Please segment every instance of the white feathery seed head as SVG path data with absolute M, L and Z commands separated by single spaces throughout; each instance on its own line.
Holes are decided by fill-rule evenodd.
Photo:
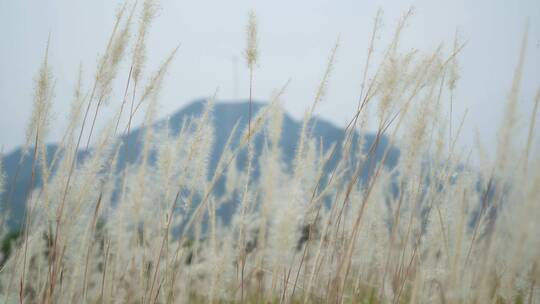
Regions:
M 83 106 L 85 102 L 85 98 L 82 91 L 83 91 L 82 81 L 83 69 L 81 64 L 79 70 L 77 84 L 74 91 L 73 98 L 70 106 L 70 110 L 68 118 L 68 126 L 66 131 L 70 138 L 74 134 L 75 130 L 79 125 L 81 120 L 82 114 Z
M 135 83 L 139 81 L 143 69 L 146 61 L 146 43 L 148 30 L 152 22 L 156 15 L 158 7 L 158 4 L 156 0 L 145 0 L 143 6 L 142 12 L 139 21 L 139 27 L 135 46 L 134 46 L 132 62 L 133 68 L 132 73 L 132 77 Z
M 447 86 L 451 91 L 455 90 L 458 81 L 460 77 L 460 70 L 459 63 L 456 56 L 457 55 L 453 55 L 453 56 L 449 64 L 449 69 L 448 73 Z M 457 29 L 456 31 L 453 46 L 453 52 L 454 54 L 458 51 L 458 48 L 460 44 L 460 33 Z
M 161 89 L 162 84 L 167 71 L 177 52 L 179 47 L 176 47 L 169 55 L 164 61 L 159 68 L 154 74 L 146 86 L 137 104 L 136 109 L 145 101 L 148 99 L 157 98 L 158 95 Z
M 257 19 L 254 11 L 249 11 L 248 22 L 246 29 L 246 44 L 245 55 L 248 67 L 251 69 L 257 64 L 259 54 L 258 53 L 258 38 Z
M 34 98 L 30 123 L 26 131 L 26 136 L 25 151 L 31 145 L 36 144 L 40 147 L 47 133 L 49 124 L 52 104 L 52 99 L 54 95 L 54 87 L 52 75 L 48 62 L 50 39 L 48 39 L 44 57 L 39 71 L 35 81 Z

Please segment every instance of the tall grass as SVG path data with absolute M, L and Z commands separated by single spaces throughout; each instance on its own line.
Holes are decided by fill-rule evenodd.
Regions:
M 153 127 L 156 106 L 167 69 L 176 55 L 177 48 L 150 77 L 145 77 L 146 38 L 157 4 L 147 0 L 140 7 L 128 1 L 121 7 L 91 83 L 84 84 L 81 67 L 67 129 L 51 162 L 47 162 L 45 143 L 54 93 L 54 78 L 48 62 L 48 45 L 36 81 L 34 108 L 27 132 L 26 157 L 32 157 L 32 180 L 26 205 L 26 219 L 23 230 L 0 269 L 0 302 L 7 303 L 329 303 L 538 303 L 540 272 L 540 159 L 532 147 L 537 139 L 535 128 L 540 92 L 536 97 L 523 148 L 516 141 L 516 115 L 527 40 L 525 32 L 503 122 L 499 128 L 499 143 L 494 162 L 483 161 L 481 169 L 470 169 L 470 154 L 455 144 L 463 128 L 452 126 L 452 105 L 459 78 L 458 56 L 464 45 L 457 37 L 450 50 L 440 47 L 431 51 L 402 51 L 399 43 L 412 11 L 406 12 L 398 23 L 390 43 L 385 48 L 374 44 L 380 31 L 381 13 L 377 13 L 370 38 L 357 106 L 340 141 L 326 151 L 314 133 L 316 106 L 323 101 L 338 52 L 339 41 L 331 50 L 311 107 L 306 111 L 292 164 L 287 166 L 280 145 L 284 115 L 280 102 L 287 85 L 275 93 L 265 107 L 252 115 L 251 99 L 258 53 L 257 19 L 253 13 L 249 14 L 245 55 L 250 76 L 248 126 L 236 124 L 213 171 L 209 166 L 215 135 L 212 119 L 215 95 L 208 103 L 203 113 L 184 122 L 179 132 Z M 133 118 L 146 106 L 142 151 L 137 160 L 119 168 L 119 159 L 129 156 L 133 148 L 115 136 L 130 134 Z M 99 110 L 113 102 L 119 108 L 101 131 L 94 130 L 96 119 L 106 119 Z M 217 209 L 232 201 L 237 207 L 231 222 L 225 225 Z M 394 168 L 384 165 L 392 145 L 401 149 L 398 163 Z M 374 141 L 364 150 L 367 121 L 377 126 Z M 79 159 L 77 154 L 84 139 L 88 148 L 94 134 L 94 143 L 87 157 Z M 117 77 L 119 64 L 127 60 L 130 67 L 127 78 Z M 255 158 L 254 138 L 264 139 L 260 157 Z M 121 100 L 110 100 L 115 85 L 123 92 Z M 134 40 L 130 35 L 136 15 L 140 16 Z M 383 50 L 379 63 L 372 57 L 375 48 Z M 0 191 L 10 186 L 0 173 Z M 328 161 L 337 156 L 337 164 L 328 171 Z M 382 160 L 376 161 L 375 154 L 383 148 Z M 39 169 L 42 182 L 33 181 Z M 225 191 L 214 191 L 221 181 Z

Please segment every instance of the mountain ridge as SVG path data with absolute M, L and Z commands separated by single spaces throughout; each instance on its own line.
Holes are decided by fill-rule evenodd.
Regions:
M 9 209 L 11 216 L 8 220 L 8 225 L 12 228 L 19 226 L 24 215 L 26 197 L 31 177 L 31 157 L 26 156 L 21 163 L 18 179 L 13 189 L 11 189 L 13 180 L 23 149 L 19 147 L 10 153 L 3 156 L 4 170 L 6 177 L 6 185 L 0 206 L 3 214 Z M 238 122 L 241 129 L 247 125 L 249 104 L 247 101 L 233 102 L 215 102 L 212 114 L 212 119 L 214 126 L 214 143 L 211 154 L 209 175 L 214 171 L 226 141 L 234 125 Z M 341 148 L 339 144 L 344 136 L 344 130 L 325 120 L 318 117 L 313 117 L 313 136 L 322 141 L 323 151 L 329 149 L 334 143 L 338 144 L 336 153 L 333 158 L 329 160 L 326 171 L 331 170 L 337 163 Z M 168 117 L 156 120 L 152 125 L 152 129 L 168 126 L 173 136 L 177 133 L 186 119 L 202 114 L 206 105 L 205 99 L 198 99 L 181 108 Z M 289 168 L 294 158 L 298 138 L 303 123 L 292 118 L 288 113 L 284 113 L 280 146 L 283 152 L 283 161 Z M 129 163 L 136 162 L 141 152 L 141 141 L 147 127 L 141 126 L 132 129 L 129 135 L 121 135 L 116 138 L 131 147 L 128 156 L 121 154 L 118 161 L 118 169 L 122 169 Z M 399 155 L 399 150 L 392 146 L 385 164 L 390 167 L 395 167 Z M 261 153 L 263 144 L 263 135 L 259 134 L 254 138 L 255 156 L 255 164 Z M 388 143 L 387 138 L 382 138 L 374 156 L 376 161 L 380 161 Z M 50 165 L 54 153 L 58 150 L 58 143 L 47 144 L 47 161 Z M 365 136 L 364 150 L 368 148 L 376 137 L 368 132 Z M 266 104 L 260 101 L 252 102 L 253 116 Z M 78 152 L 78 161 L 82 161 L 89 151 L 80 148 Z M 38 171 L 35 178 L 35 187 L 39 187 L 41 183 L 41 175 Z M 353 143 L 353 149 L 357 149 L 356 144 L 359 134 L 355 131 Z M 364 179 L 370 175 L 368 170 L 361 174 Z M 239 154 L 239 164 L 247 156 Z M 13 191 L 10 202 L 7 201 L 11 191 Z M 217 184 L 216 191 L 220 191 L 221 186 Z M 255 168 L 255 177 L 258 173 L 258 168 Z M 239 133 L 233 141 L 238 141 Z M 231 209 L 225 213 L 232 213 Z

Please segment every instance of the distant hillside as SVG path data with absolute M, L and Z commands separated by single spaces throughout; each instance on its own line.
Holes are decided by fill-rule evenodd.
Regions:
M 26 156 L 21 165 L 17 182 L 11 190 L 13 180 L 21 154 L 21 149 L 18 149 L 3 157 L 4 168 L 6 176 L 6 187 L 1 202 L 2 212 L 10 211 L 9 225 L 13 228 L 19 226 L 24 215 L 26 197 L 31 178 L 31 157 Z M 213 115 L 213 121 L 215 129 L 215 138 L 210 165 L 210 172 L 214 171 L 221 152 L 230 133 L 237 121 L 241 131 L 248 123 L 248 102 L 235 102 L 233 103 L 217 103 L 214 108 Z M 285 113 L 281 142 L 284 163 L 290 165 L 294 157 L 297 141 L 302 127 L 302 123 L 293 119 Z M 327 150 L 335 143 L 341 142 L 345 131 L 324 120 L 316 118 L 314 122 L 313 135 L 317 138 L 322 140 L 323 149 Z M 205 106 L 205 101 L 199 100 L 191 103 L 168 118 L 168 124 L 171 134 L 178 134 L 184 120 L 202 113 Z M 124 168 L 128 162 L 134 162 L 139 158 L 141 150 L 141 142 L 145 132 L 145 128 L 134 128 L 128 137 L 119 137 L 122 141 L 130 147 L 129 160 L 124 155 L 120 155 L 118 165 L 120 169 Z M 385 165 L 392 167 L 396 166 L 399 155 L 397 148 L 391 147 Z M 255 139 L 255 165 L 262 149 L 263 137 L 260 133 Z M 376 161 L 380 161 L 383 153 L 387 146 L 387 139 L 383 137 L 375 154 Z M 329 162 L 326 169 L 328 171 L 335 167 L 342 148 L 338 145 L 335 155 Z M 47 149 L 48 163 L 57 149 L 57 144 L 48 144 Z M 230 206 L 220 211 L 222 217 L 227 218 L 231 214 L 235 206 Z M 372 143 L 375 137 L 371 134 L 366 134 L 364 150 L 368 148 Z M 252 105 L 254 114 L 264 105 L 257 102 Z M 165 126 L 166 120 L 155 121 L 154 127 Z M 36 187 L 40 187 L 41 177 L 38 171 L 36 178 Z M 79 159 L 83 159 L 87 152 L 79 150 Z M 238 164 L 245 163 L 241 160 L 246 158 L 245 153 L 240 155 Z M 369 176 L 369 172 L 365 170 L 362 175 L 362 180 Z M 12 191 L 9 207 L 6 205 L 10 191 Z M 222 192 L 222 185 L 218 185 L 214 191 Z M 239 134 L 232 142 L 238 142 Z M 255 167 L 255 177 L 259 172 Z M 353 149 L 359 148 L 354 145 Z M 358 134 L 354 135 L 358 138 Z

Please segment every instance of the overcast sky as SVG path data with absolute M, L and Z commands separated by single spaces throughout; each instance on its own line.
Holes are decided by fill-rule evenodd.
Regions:
M 277 0 L 269 1 L 164 1 L 160 5 L 159 16 L 152 26 L 148 43 L 148 70 L 154 70 L 162 60 L 177 44 L 182 43 L 179 52 L 169 71 L 160 99 L 159 117 L 166 117 L 196 98 L 209 96 L 219 87 L 219 100 L 229 100 L 248 97 L 248 73 L 242 57 L 245 40 L 245 25 L 249 9 L 257 12 L 260 34 L 260 61 L 255 73 L 254 96 L 260 100 L 268 100 L 272 91 L 280 87 L 290 78 L 291 82 L 283 100 L 284 106 L 294 117 L 300 118 L 312 100 L 330 50 L 339 35 L 341 40 L 335 71 L 330 82 L 327 98 L 318 109 L 318 114 L 342 127 L 356 106 L 372 21 L 379 7 L 383 10 L 383 30 L 377 51 L 382 53 L 382 44 L 390 36 L 399 16 L 412 5 L 416 11 L 403 36 L 403 50 L 414 48 L 432 52 L 442 41 L 449 49 L 457 27 L 468 44 L 459 57 L 462 77 L 458 85 L 454 114 L 456 124 L 465 110 L 469 110 L 461 144 L 474 144 L 476 129 L 487 146 L 493 146 L 514 70 L 527 17 L 530 22 L 529 37 L 520 102 L 520 127 L 524 128 L 532 107 L 533 98 L 540 85 L 540 0 L 509 1 L 505 0 L 481 1 L 456 0 L 452 1 L 326 1 L 316 0 L 294 1 Z M 42 58 L 48 34 L 51 33 L 50 59 L 56 83 L 54 118 L 49 141 L 57 141 L 61 136 L 75 83 L 79 62 L 83 65 L 87 87 L 94 72 L 98 53 L 102 52 L 113 24 L 118 2 L 109 0 L 76 1 L 70 0 L 0 0 L 0 142 L 6 153 L 24 142 L 25 129 L 30 115 L 35 74 Z M 111 114 L 121 100 L 114 99 L 106 111 Z M 120 74 L 116 87 L 123 88 L 126 75 Z M 124 72 L 128 63 L 123 63 Z

